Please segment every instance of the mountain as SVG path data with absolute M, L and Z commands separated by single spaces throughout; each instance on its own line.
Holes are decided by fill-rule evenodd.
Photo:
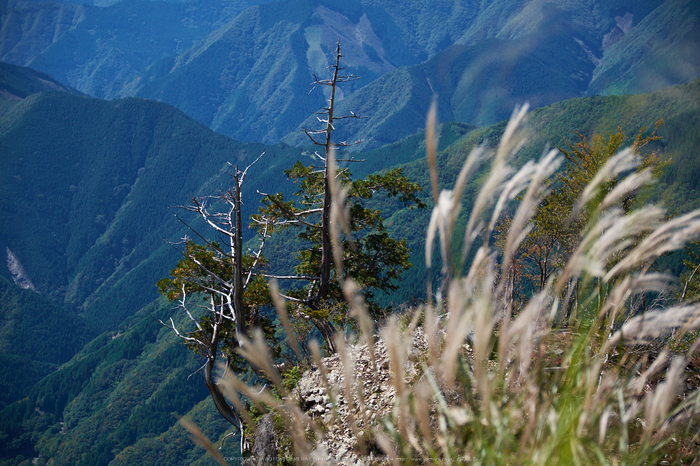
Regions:
M 141 0 L 96 2 L 107 6 L 36 3 L 21 0 L 12 7 L 4 6 L 0 40 L 0 59 L 19 65 L 34 67 L 89 95 L 112 98 L 136 95 L 169 103 L 216 131 L 240 140 L 273 144 L 281 140 L 296 145 L 309 144 L 299 129 L 316 121 L 312 113 L 325 104 L 326 89 L 312 89 L 313 76 L 325 77 L 338 39 L 343 50 L 345 71 L 363 79 L 346 84 L 339 95 L 345 107 L 369 118 L 348 125 L 342 139 L 367 141 L 356 149 L 366 150 L 402 139 L 420 128 L 430 96 L 438 94 L 442 121 L 457 120 L 468 124 L 489 125 L 507 117 L 514 103 L 530 102 L 533 107 L 584 95 L 650 92 L 666 85 L 679 84 L 700 77 L 697 3 L 690 0 L 657 0 L 606 2 L 587 0 L 583 2 L 511 0 L 437 2 L 384 0 L 355 0 L 338 3 L 324 0 L 241 1 L 197 0 L 170 3 Z
M 347 73 L 362 76 L 362 82 L 352 83 L 341 91 L 347 93 L 402 65 L 417 63 L 423 58 L 448 45 L 458 36 L 455 27 L 475 14 L 473 10 L 451 9 L 441 3 L 431 13 L 444 16 L 452 27 L 444 28 L 423 18 L 427 8 L 422 2 L 407 2 L 399 8 L 389 2 L 367 4 L 356 1 L 343 3 L 315 0 L 290 0 L 249 8 L 235 19 L 180 55 L 161 60 L 137 77 L 127 88 L 127 92 L 170 103 L 217 131 L 243 141 L 276 142 L 325 103 L 324 89 L 310 92 L 313 75 L 324 77 L 339 38 L 345 58 L 343 62 Z
M 27 66 L 48 73 L 57 79 L 89 95 L 109 98 L 118 97 L 123 83 L 158 59 L 182 52 L 212 31 L 233 18 L 247 7 L 258 2 L 243 0 L 228 1 L 218 0 L 193 0 L 186 2 L 170 2 L 143 0 L 126 0 L 118 3 L 106 1 L 101 7 L 88 4 L 19 2 L 0 8 L 0 60 L 22 66 Z
M 248 213 L 257 207 L 255 190 L 295 189 L 282 181 L 281 171 L 298 159 L 309 160 L 309 154 L 284 145 L 243 144 L 215 133 L 169 105 L 136 98 L 107 101 L 60 91 L 44 91 L 19 100 L 7 100 L 0 121 L 0 198 L 13 201 L 0 204 L 0 240 L 24 271 L 20 275 L 33 285 L 24 290 L 9 281 L 18 274 L 3 270 L 0 289 L 10 306 L 3 307 L 0 335 L 4 358 L 17 374 L 17 357 L 30 355 L 22 384 L 8 387 L 12 391 L 0 413 L 0 456 L 9 459 L 39 455 L 38 463 L 53 458 L 54 464 L 132 464 L 207 462 L 172 415 L 192 415 L 212 439 L 221 438 L 228 428 L 209 403 L 204 385 L 194 374 L 202 362 L 157 321 L 172 317 L 178 326 L 183 322 L 162 299 L 157 301 L 154 284 L 177 262 L 178 255 L 163 239 L 177 241 L 189 232 L 174 218 L 169 206 L 185 204 L 190 196 L 216 193 L 229 183 L 227 162 L 247 165 L 265 150 L 263 162 L 251 169 L 244 185 L 244 201 Z M 630 136 L 662 117 L 666 123 L 658 131 L 665 138 L 655 146 L 671 159 L 655 193 L 676 213 L 698 205 L 700 164 L 693 155 L 700 142 L 700 80 L 642 95 L 575 98 L 533 110 L 529 118 L 530 143 L 524 148 L 522 160 L 539 157 L 546 146 L 576 139 L 575 130 L 587 135 L 614 131 L 618 124 Z M 424 235 L 431 211 L 393 210 L 382 203 L 389 216 L 386 223 L 392 234 L 408 238 L 414 267 L 404 274 L 398 291 L 384 298 L 385 304 L 401 304 L 424 295 Z M 442 187 L 450 188 L 468 151 L 477 144 L 498 140 L 506 125 L 502 122 L 482 129 L 460 123 L 442 124 L 439 160 Z M 353 169 L 358 175 L 396 165 L 426 188 L 429 184 L 421 134 L 417 134 L 361 155 L 368 163 Z M 23 334 L 34 332 L 60 353 L 46 357 L 44 346 L 27 347 Z M 279 241 L 268 252 L 289 258 L 290 245 Z M 55 328 L 84 339 L 57 344 Z M 478 182 L 476 178 L 466 191 L 465 203 L 469 203 Z M 236 441 L 226 447 L 235 457 Z M 33 73 L 23 71 L 31 83 Z
M 341 88 L 340 108 L 368 118 L 348 123 L 338 135 L 340 140 L 365 140 L 358 150 L 366 150 L 402 139 L 422 127 L 430 96 L 438 94 L 442 121 L 456 120 L 471 124 L 489 125 L 508 117 L 514 104 L 528 102 L 534 107 L 593 93 L 623 93 L 627 84 L 639 92 L 649 92 L 665 85 L 683 83 L 700 75 L 700 68 L 694 65 L 700 47 L 692 28 L 699 16 L 686 0 L 623 2 L 612 5 L 591 0 L 584 5 L 561 2 L 519 2 L 500 0 L 477 4 L 459 2 L 448 10 L 441 4 L 417 6 L 411 1 L 399 7 L 390 1 L 344 3 L 342 7 L 317 1 L 295 0 L 252 8 L 181 55 L 159 61 L 137 78 L 128 92 L 171 103 L 217 131 L 245 141 L 284 142 L 296 145 L 309 144 L 300 129 L 315 124 L 314 112 L 324 105 L 323 89 L 310 91 L 311 75 L 323 76 L 339 37 L 346 71 L 363 78 Z M 637 73 L 609 71 L 633 63 L 640 63 L 666 79 L 636 86 Z M 665 62 L 654 59 L 648 49 L 667 58 Z M 648 38 L 640 46 L 639 37 Z
M 0 461 L 45 452 L 59 464 L 104 464 L 114 458 L 113 449 L 126 448 L 139 440 L 162 435 L 177 436 L 189 449 L 169 453 L 175 458 L 204 456 L 191 447 L 188 434 L 178 426 L 173 412 L 184 414 L 195 407 L 194 417 L 207 421 L 222 434 L 226 428 L 207 399 L 208 393 L 200 378 L 189 378 L 201 364 L 156 318 L 167 320 L 172 314 L 171 305 L 157 299 L 155 281 L 167 275 L 180 256 L 165 240 L 176 242 L 190 232 L 172 213 L 196 227 L 196 219 L 169 207 L 186 204 L 193 195 L 215 193 L 229 186 L 229 162 L 244 167 L 264 152 L 266 158 L 249 173 L 244 192 L 248 215 L 257 207 L 255 189 L 271 191 L 283 176 L 282 170 L 303 156 L 296 148 L 239 143 L 217 134 L 168 105 L 136 98 L 107 101 L 55 89 L 68 89 L 48 76 L 23 68 L 0 65 L 2 88 L 14 90 L 0 98 L 0 197 L 4 200 L 0 212 L 0 358 L 4 371 L 0 379 Z
M 69 360 L 91 339 L 92 335 L 86 331 L 86 324 L 78 315 L 47 298 L 29 289 L 24 289 L 0 275 L 0 363 L 3 368 L 0 378 L 0 408 L 24 397 L 35 384 Z M 5 251 L 0 256 L 4 260 Z
M 584 95 L 650 92 L 666 85 L 683 83 L 700 76 L 700 40 L 695 25 L 700 19 L 697 3 L 675 0 L 665 2 L 656 8 L 649 2 L 629 6 L 622 17 L 616 16 L 612 28 L 608 29 L 615 11 L 572 10 L 565 5 L 548 4 L 546 8 L 536 3 L 529 4 L 521 11 L 512 12 L 512 2 L 502 2 L 501 14 L 512 15 L 506 23 L 495 14 L 485 23 L 501 25 L 493 30 L 483 30 L 479 21 L 454 45 L 422 64 L 397 69 L 351 94 L 338 105 L 338 115 L 354 112 L 367 118 L 342 122 L 337 133 L 338 140 L 364 141 L 356 150 L 377 148 L 407 136 L 423 127 L 431 96 L 437 95 L 438 115 L 441 121 L 457 121 L 483 126 L 507 119 L 515 105 L 527 103 L 533 108 Z M 289 144 L 303 145 L 308 142 L 300 128 L 314 127 L 315 117 L 310 116 L 283 140 Z M 617 11 L 628 7 L 618 4 Z M 484 35 L 494 36 L 479 40 Z
M 155 281 L 165 276 L 178 255 L 163 239 L 178 241 L 188 232 L 168 207 L 185 204 L 203 188 L 207 194 L 225 188 L 229 182 L 227 163 L 246 165 L 266 151 L 266 160 L 243 191 L 251 213 L 259 196 L 254 190 L 273 191 L 276 181 L 284 177 L 279 164 L 289 164 L 301 157 L 299 150 L 283 146 L 265 147 L 259 144 L 242 144 L 213 132 L 169 105 L 133 98 L 109 101 L 55 91 L 33 94 L 22 100 L 12 102 L 0 119 L 0 198 L 13 201 L 0 204 L 0 239 L 13 253 L 38 292 L 57 302 L 82 313 L 94 331 L 113 329 L 125 318 L 156 297 Z
M 68 87 L 60 83 L 52 77 L 46 74 L 37 72 L 31 69 L 0 62 L 0 100 L 5 102 L 21 100 L 30 95 L 40 92 L 54 90 L 79 94 L 79 92 Z
M 700 79 L 686 84 L 664 88 L 649 94 L 614 96 L 599 96 L 571 99 L 533 110 L 529 114 L 526 125 L 527 143 L 521 150 L 517 164 L 522 164 L 531 159 L 539 159 L 544 152 L 554 146 L 564 147 L 566 141 L 579 142 L 578 132 L 589 139 L 594 134 L 613 134 L 619 127 L 626 136 L 629 145 L 641 129 L 646 128 L 645 134 L 649 134 L 658 120 L 665 122 L 656 132 L 662 139 L 653 143 L 648 150 L 658 150 L 670 164 L 663 171 L 652 192 L 647 194 L 649 200 L 657 202 L 672 215 L 679 215 L 700 208 L 700 159 L 696 156 L 700 141 Z M 425 234 L 430 218 L 430 209 L 421 211 L 398 209 L 387 220 L 391 234 L 397 237 L 406 237 L 412 251 L 411 262 L 414 266 L 404 273 L 398 290 L 384 299 L 383 303 L 397 305 L 417 299 L 423 299 L 425 295 Z M 506 126 L 505 121 L 494 125 L 469 131 L 439 154 L 438 161 L 441 189 L 451 188 L 467 155 L 475 146 L 498 142 Z M 430 186 L 429 172 L 426 160 L 416 154 L 413 161 L 399 165 L 407 176 L 425 187 Z M 662 271 L 679 276 L 682 266 L 681 256 L 676 255 L 658 262 Z M 474 193 L 478 190 L 480 176 L 475 176 L 467 187 L 463 205 L 471 205 Z M 425 201 L 431 205 L 430 193 L 424 189 Z M 423 154 L 425 147 L 414 146 L 415 152 Z M 411 159 L 413 154 L 405 154 L 407 158 Z
M 218 417 L 212 404 L 207 402 L 208 392 L 200 377 L 189 377 L 197 372 L 200 364 L 197 358 L 154 318 L 167 319 L 171 313 L 168 304 L 160 302 L 145 308 L 137 315 L 123 323 L 118 331 L 103 334 L 93 340 L 70 361 L 24 392 L 22 399 L 4 408 L 0 413 L 0 461 L 19 457 L 40 457 L 42 465 L 53 457 L 53 464 L 105 465 L 141 439 L 141 443 L 172 431 L 179 432 L 179 448 L 171 448 L 171 452 L 140 464 L 161 464 L 169 457 L 202 457 L 203 451 L 197 451 L 182 428 L 177 425 L 177 416 L 186 414 L 195 407 L 193 418 L 198 419 L 209 436 L 215 438 L 226 430 L 226 421 Z
M 690 0 L 666 1 L 632 27 L 632 17 L 618 17 L 618 28 L 609 34 L 613 35 L 618 30 L 625 34 L 618 41 L 607 47 L 590 83 L 588 94 L 636 94 L 649 92 L 667 86 L 687 82 L 697 78 L 700 74 L 700 3 Z
M 478 126 L 489 125 L 508 118 L 515 105 L 529 102 L 534 108 L 582 95 L 586 91 L 595 66 L 592 60 L 570 32 L 572 25 L 562 22 L 560 17 L 554 15 L 541 31 L 511 40 L 492 38 L 481 41 L 474 45 L 453 45 L 425 63 L 395 70 L 352 94 L 339 103 L 336 114 L 343 115 L 352 112 L 367 118 L 347 120 L 338 124 L 337 140 L 364 140 L 357 150 L 376 148 L 403 138 L 420 130 L 425 124 L 425 119 L 432 97 L 437 95 L 438 115 L 441 121 L 459 121 Z M 304 145 L 306 136 L 298 129 L 283 140 L 292 145 Z M 300 127 L 315 128 L 315 116 L 306 119 Z

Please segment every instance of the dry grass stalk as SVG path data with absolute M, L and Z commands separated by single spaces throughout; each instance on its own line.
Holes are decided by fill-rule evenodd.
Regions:
M 666 288 L 670 277 L 648 272 L 650 261 L 700 235 L 700 211 L 666 221 L 660 208 L 647 205 L 626 214 L 615 205 L 651 179 L 647 170 L 625 176 L 594 208 L 577 247 L 560 270 L 515 313 L 506 293 L 507 270 L 515 253 L 529 230 L 529 223 L 546 193 L 547 181 L 562 162 L 554 150 L 516 171 L 507 163 L 525 142 L 519 134 L 527 110 L 516 110 L 496 150 L 479 147 L 468 156 L 452 191 L 439 191 L 435 137 L 435 110 L 428 119 L 427 148 L 435 205 L 426 236 L 426 265 L 431 269 L 434 239 L 439 237 L 445 300 L 417 309 L 410 324 L 403 329 L 397 316 L 390 317 L 380 331 L 390 360 L 391 383 L 396 393 L 393 412 L 382 427 L 367 417 L 360 379 L 355 380 L 353 358 L 344 334 L 337 335 L 337 347 L 343 366 L 343 394 L 335 393 L 317 343 L 309 345 L 322 382 L 334 407 L 334 421 L 348 427 L 357 437 L 359 422 L 374 429 L 374 441 L 394 465 L 400 457 L 417 457 L 437 463 L 532 464 L 611 462 L 642 464 L 659 450 L 658 437 L 681 425 L 692 434 L 700 409 L 700 390 L 679 403 L 684 372 L 700 340 L 692 344 L 685 357 L 672 357 L 669 347 L 651 350 L 643 346 L 677 329 L 681 334 L 700 327 L 700 304 L 659 309 L 623 321 L 634 296 Z M 231 375 L 223 382 L 228 398 L 239 406 L 238 392 L 254 403 L 262 403 L 283 414 L 298 454 L 334 453 L 315 449 L 304 434 L 315 425 L 289 398 L 274 399 L 267 390 L 251 389 Z M 459 260 L 454 260 L 452 245 L 467 179 L 485 158 L 494 161 L 468 216 Z M 602 184 L 633 169 L 640 162 L 628 150 L 611 158 L 584 190 L 576 209 L 588 207 Z M 345 280 L 342 288 L 352 316 L 356 318 L 371 357 L 375 357 L 374 328 L 356 282 Z M 405 377 L 414 331 L 421 315 L 428 348 L 415 383 Z M 517 196 L 521 196 L 502 255 L 493 250 L 491 237 L 502 214 Z M 271 371 L 271 360 L 257 335 L 252 343 L 247 341 L 241 354 L 258 367 Z M 342 224 L 348 221 L 342 189 L 335 185 L 334 247 L 339 249 Z M 566 331 L 556 327 L 557 316 L 574 295 L 582 317 L 570 320 Z M 342 395 L 349 406 L 358 405 L 358 417 L 339 418 L 336 399 Z M 464 275 L 464 260 L 478 239 L 482 240 Z M 316 428 L 317 445 L 324 434 Z
M 182 418 L 178 421 L 183 427 L 191 433 L 194 438 L 196 443 L 203 447 L 218 463 L 224 466 L 229 465 L 215 446 L 211 442 L 192 421 L 186 418 Z

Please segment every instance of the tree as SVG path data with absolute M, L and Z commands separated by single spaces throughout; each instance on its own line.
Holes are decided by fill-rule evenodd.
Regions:
M 344 195 L 349 207 L 351 220 L 344 229 L 342 262 L 346 263 L 345 273 L 365 288 L 365 298 L 372 304 L 373 290 L 389 291 L 395 289 L 394 280 L 400 276 L 401 271 L 409 267 L 409 254 L 405 240 L 395 240 L 388 235 L 380 211 L 366 204 L 380 191 L 410 206 L 425 207 L 416 194 L 421 188 L 407 179 L 399 169 L 353 181 L 347 168 L 336 170 L 334 150 L 354 144 L 345 142 L 335 143 L 331 140 L 336 121 L 360 117 L 354 113 L 341 116 L 334 115 L 336 89 L 338 85 L 358 78 L 352 75 L 342 75 L 340 42 L 337 43 L 332 79 L 321 80 L 314 76 L 314 86 L 330 87 L 329 105 L 318 112 L 318 118 L 326 127 L 318 130 L 304 129 L 312 143 L 324 148 L 323 156 L 315 152 L 321 166 L 307 165 L 297 162 L 292 169 L 285 171 L 288 178 L 300 185 L 294 199 L 286 200 L 281 193 L 264 195 L 259 213 L 252 220 L 270 234 L 279 229 L 291 227 L 301 228 L 298 238 L 311 245 L 297 254 L 299 262 L 294 276 L 276 278 L 305 281 L 308 285 L 287 292 L 284 297 L 295 304 L 300 314 L 311 319 L 322 335 L 330 351 L 336 351 L 333 339 L 335 328 L 329 317 L 331 310 L 342 306 L 343 299 L 334 268 L 340 270 L 341 265 L 334 260 L 331 236 L 332 183 L 345 188 Z M 355 159 L 338 160 L 351 163 Z
M 231 406 L 215 381 L 214 369 L 219 356 L 225 357 L 228 366 L 241 373 L 247 366 L 264 379 L 280 382 L 276 367 L 265 364 L 274 374 L 265 373 L 261 368 L 238 355 L 251 340 L 248 328 L 261 327 L 269 342 L 274 342 L 275 330 L 262 312 L 270 303 L 270 291 L 265 279 L 293 279 L 307 282 L 308 286 L 287 291 L 283 296 L 293 303 L 301 316 L 311 319 L 322 335 L 330 351 L 335 351 L 334 340 L 335 328 L 329 317 L 333 311 L 344 308 L 343 297 L 338 281 L 338 274 L 351 277 L 366 290 L 365 297 L 373 303 L 373 290 L 393 290 L 402 270 L 409 267 L 409 253 L 405 240 L 395 240 L 389 236 L 380 211 L 366 204 L 379 192 L 412 206 L 424 206 L 415 194 L 421 188 L 407 179 L 399 169 L 353 181 L 347 169 L 335 170 L 334 150 L 347 143 L 334 144 L 331 139 L 334 121 L 358 116 L 337 117 L 333 115 L 336 85 L 356 77 L 339 75 L 341 52 L 338 44 L 332 80 L 314 80 L 317 86 L 331 86 L 329 106 L 321 111 L 326 128 L 318 131 L 306 130 L 311 140 L 325 148 L 323 156 L 316 154 L 323 166 L 305 166 L 299 161 L 285 174 L 300 185 L 294 200 L 285 200 L 281 194 L 264 195 L 259 214 L 251 216 L 261 242 L 256 252 L 245 253 L 243 249 L 241 209 L 241 187 L 249 167 L 242 171 L 235 167 L 232 188 L 219 195 L 193 198 L 190 205 L 180 207 L 197 215 L 218 239 L 212 240 L 190 226 L 203 245 L 185 237 L 181 259 L 168 277 L 157 282 L 159 291 L 182 310 L 189 320 L 190 330 L 184 330 L 172 320 L 163 324 L 175 332 L 193 351 L 206 359 L 203 369 L 205 381 L 218 412 L 237 429 L 242 429 L 240 406 Z M 275 231 L 292 226 L 300 227 L 299 238 L 312 246 L 299 252 L 296 276 L 284 277 L 262 273 L 265 262 L 262 252 L 267 238 Z M 334 227 L 331 211 L 334 197 L 348 200 L 349 218 L 341 244 L 332 245 L 331 231 Z M 318 142 L 313 138 L 325 133 L 325 142 Z M 333 253 L 345 255 L 334 259 Z M 348 264 L 342 273 L 342 262 Z
M 679 300 L 681 303 L 690 302 L 696 302 L 700 297 L 700 280 L 698 279 L 700 275 L 700 242 L 694 241 L 686 245 L 685 251 L 688 258 L 683 260 L 684 270 L 681 274 L 680 278 L 683 285 Z
M 243 248 L 241 210 L 241 187 L 247 170 L 241 171 L 235 167 L 233 188 L 219 195 L 192 199 L 191 204 L 182 208 L 197 214 L 226 244 L 206 239 L 202 234 L 191 228 L 206 244 L 201 245 L 186 237 L 184 241 L 183 257 L 167 278 L 160 280 L 157 285 L 159 290 L 168 300 L 177 302 L 178 308 L 184 311 L 193 326 L 189 331 L 180 330 L 172 318 L 165 326 L 171 329 L 196 353 L 205 357 L 206 361 L 202 369 L 206 385 L 218 411 L 226 420 L 241 431 L 242 423 L 238 409 L 228 403 L 214 378 L 214 370 L 217 359 L 221 353 L 236 368 L 240 370 L 244 360 L 235 353 L 235 349 L 241 347 L 249 341 L 248 328 L 253 325 L 260 327 L 270 327 L 260 312 L 269 302 L 269 292 L 263 277 L 255 274 L 264 262 L 262 251 L 267 235 L 265 226 L 260 227 L 261 241 L 257 253 L 245 254 Z M 272 375 L 262 373 L 258 368 L 251 365 L 252 370 L 265 377 Z
M 589 196 L 589 201 L 584 205 L 578 204 L 586 188 L 601 170 L 621 148 L 626 137 L 619 127 L 614 134 L 601 135 L 595 134 L 589 139 L 577 132 L 579 140 L 576 144 L 565 140 L 565 147 L 557 147 L 568 162 L 564 172 L 559 174 L 549 186 L 550 192 L 539 206 L 533 218 L 531 231 L 521 244 L 511 264 L 512 284 L 512 296 L 516 297 L 515 288 L 530 294 L 542 289 L 553 274 L 562 267 L 580 241 L 582 232 L 603 200 L 619 183 L 625 172 L 612 173 L 607 180 L 597 185 L 597 190 Z M 640 129 L 629 149 L 638 159 L 636 170 L 638 174 L 646 173 L 650 176 L 659 176 L 661 171 L 670 161 L 663 161 L 656 151 L 642 155 L 642 148 L 661 138 L 655 133 L 664 120 L 658 120 L 653 131 L 649 136 L 644 136 L 645 128 Z M 625 214 L 631 211 L 636 198 L 634 191 L 620 201 L 619 206 Z M 507 232 L 509 228 L 509 218 L 498 229 Z

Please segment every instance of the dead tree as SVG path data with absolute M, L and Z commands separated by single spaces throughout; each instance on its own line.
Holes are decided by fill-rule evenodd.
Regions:
M 330 229 L 331 193 L 330 178 L 336 175 L 330 172 L 329 157 L 330 152 L 338 147 L 345 147 L 350 144 L 343 142 L 336 144 L 332 143 L 333 121 L 350 118 L 360 118 L 354 113 L 338 117 L 334 117 L 335 97 L 337 84 L 359 79 L 353 75 L 338 75 L 344 69 L 340 65 L 341 54 L 340 41 L 338 41 L 336 50 L 335 65 L 332 65 L 333 71 L 333 77 L 328 80 L 320 80 L 315 76 L 314 85 L 319 86 L 329 86 L 331 90 L 328 107 L 323 108 L 318 114 L 327 116 L 325 118 L 317 117 L 320 122 L 326 124 L 324 129 L 312 131 L 304 128 L 305 133 L 314 144 L 324 147 L 324 156 L 321 158 L 324 164 L 323 185 L 324 198 L 322 206 L 321 221 L 322 253 L 318 289 L 313 301 L 317 302 L 328 296 L 332 266 L 332 249 Z M 325 141 L 321 142 L 316 140 L 313 135 L 325 134 Z
M 297 304 L 300 314 L 311 319 L 321 334 L 329 350 L 335 353 L 334 326 L 329 317 L 332 308 L 344 300 L 338 282 L 339 277 L 334 277 L 334 257 L 331 236 L 332 180 L 347 189 L 348 208 L 353 212 L 345 236 L 355 235 L 355 238 L 345 238 L 351 246 L 344 259 L 349 265 L 344 272 L 362 286 L 366 285 L 364 298 L 370 298 L 372 288 L 385 291 L 395 289 L 392 282 L 400 275 L 400 271 L 410 266 L 405 241 L 395 241 L 388 236 L 380 212 L 366 207 L 365 202 L 382 189 L 390 196 L 398 196 L 403 203 L 424 206 L 414 194 L 421 188 L 406 178 L 398 168 L 381 175 L 370 175 L 364 180 L 352 180 L 348 168 L 336 170 L 331 155 L 336 149 L 359 143 L 333 142 L 332 135 L 338 120 L 360 117 L 352 111 L 349 115 L 335 116 L 337 85 L 359 78 L 353 75 L 343 75 L 340 63 L 343 56 L 338 41 L 334 63 L 330 67 L 333 72 L 331 79 L 323 80 L 314 76 L 313 88 L 325 86 L 330 88 L 328 105 L 316 113 L 318 121 L 324 126 L 319 130 L 304 129 L 305 133 L 314 145 L 323 147 L 323 154 L 315 153 L 322 166 L 305 166 L 299 161 L 285 174 L 300 185 L 295 200 L 285 200 L 281 193 L 264 195 L 259 215 L 253 217 L 254 221 L 272 230 L 294 226 L 302 228 L 297 237 L 312 244 L 311 248 L 299 252 L 300 261 L 295 276 L 274 278 L 304 280 L 310 284 L 305 288 L 282 296 L 288 300 Z M 341 162 L 360 162 L 353 159 L 336 159 Z
M 262 252 L 267 236 L 267 227 L 260 228 L 260 244 L 257 251 L 246 253 L 243 248 L 241 209 L 241 187 L 249 166 L 243 172 L 234 166 L 233 188 L 219 195 L 193 198 L 190 205 L 180 207 L 194 213 L 203 220 L 209 229 L 213 230 L 220 241 L 211 240 L 183 221 L 205 244 L 199 244 L 188 237 L 184 238 L 184 249 L 180 251 L 183 257 L 171 272 L 171 276 L 158 282 L 159 291 L 172 301 L 185 313 L 192 325 L 192 329 L 188 331 L 179 328 L 171 316 L 168 323 L 160 322 L 172 330 L 195 352 L 205 357 L 206 361 L 202 369 L 206 385 L 219 414 L 241 432 L 242 422 L 238 410 L 227 402 L 214 377 L 214 368 L 220 354 L 231 359 L 234 350 L 249 341 L 247 323 L 256 309 L 248 301 L 247 292 L 252 284 L 258 285 L 258 294 L 268 294 L 263 279 L 255 274 L 262 261 Z M 251 368 L 260 375 L 268 378 L 271 374 L 262 374 L 256 366 Z M 257 302 L 266 300 L 258 296 Z
M 320 206 L 309 209 L 299 209 L 291 206 L 283 201 L 280 195 L 269 195 L 262 193 L 265 197 L 264 201 L 272 208 L 262 212 L 262 216 L 253 218 L 257 223 L 263 218 L 276 218 L 276 226 L 301 225 L 316 231 L 320 238 L 321 258 L 317 273 L 312 276 L 274 277 L 281 279 L 302 279 L 311 281 L 306 298 L 301 298 L 283 295 L 287 299 L 318 311 L 329 295 L 332 271 L 331 214 L 331 200 L 330 178 L 337 175 L 332 173 L 328 155 L 337 148 L 352 145 L 346 142 L 335 143 L 331 140 L 335 121 L 350 118 L 360 118 L 354 112 L 349 115 L 335 116 L 336 89 L 339 84 L 359 79 L 356 75 L 342 75 L 340 40 L 338 41 L 335 53 L 335 63 L 329 66 L 333 71 L 331 79 L 320 79 L 314 75 L 313 87 L 330 87 L 330 94 L 327 106 L 316 113 L 318 121 L 324 124 L 324 128 L 316 130 L 304 129 L 305 133 L 315 146 L 324 146 L 323 156 L 316 152 L 316 156 L 323 164 L 323 168 L 314 171 L 320 192 L 315 193 L 322 197 Z M 333 337 L 336 329 L 328 319 L 314 319 L 314 323 L 323 336 L 330 351 L 335 352 Z M 308 220 L 313 216 L 321 220 Z

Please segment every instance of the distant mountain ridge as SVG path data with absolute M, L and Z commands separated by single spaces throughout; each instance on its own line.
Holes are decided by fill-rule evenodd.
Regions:
M 582 2 L 514 0 L 436 2 L 385 0 L 355 0 L 338 3 L 324 0 L 243 1 L 199 0 L 171 3 L 142 0 L 127 0 L 106 6 L 18 2 L 1 10 L 0 59 L 13 63 L 32 66 L 89 95 L 111 98 L 135 95 L 170 103 L 214 130 L 242 141 L 307 143 L 298 130 L 324 102 L 323 90 L 310 91 L 314 73 L 322 78 L 338 38 L 344 51 L 345 71 L 363 77 L 342 89 L 342 96 L 361 106 L 368 99 L 382 103 L 381 116 L 347 128 L 347 139 L 373 139 L 364 149 L 395 141 L 416 131 L 419 115 L 425 115 L 425 94 L 439 94 L 442 121 L 456 119 L 469 124 L 490 124 L 507 117 L 512 103 L 529 101 L 535 107 L 571 97 L 598 94 L 642 93 L 700 77 L 700 43 L 697 2 L 690 0 L 625 0 L 612 3 L 592 0 Z M 435 75 L 449 76 L 450 85 L 440 85 Z M 450 70 L 434 68 L 438 63 L 450 65 Z
M 0 99 L 10 101 L 21 100 L 32 94 L 44 91 L 55 90 L 80 94 L 79 92 L 60 83 L 52 77 L 44 73 L 36 72 L 28 68 L 17 66 L 2 62 L 0 62 Z
M 338 114 L 356 113 L 366 118 L 346 121 L 338 125 L 338 140 L 365 140 L 356 150 L 373 149 L 406 137 L 424 127 L 426 114 L 433 96 L 437 97 L 439 120 L 444 121 L 458 121 L 479 126 L 486 126 L 508 118 L 514 107 L 528 101 L 532 107 L 539 107 L 563 100 L 580 96 L 586 91 L 596 65 L 556 16 L 541 31 L 512 40 L 491 38 L 470 46 L 457 44 L 450 47 L 423 64 L 396 69 L 350 95 L 338 105 Z M 285 136 L 284 141 L 293 145 L 304 145 L 305 134 L 299 129 Z M 310 116 L 299 127 L 315 128 L 315 116 Z
M 327 2 L 316 0 L 289 0 L 251 8 L 179 56 L 161 60 L 129 84 L 126 92 L 170 103 L 217 131 L 243 141 L 277 142 L 325 102 L 324 88 L 310 92 L 314 74 L 323 79 L 339 38 L 344 55 L 345 72 L 360 76 L 364 79 L 343 88 L 341 98 L 398 66 L 413 64 L 454 40 L 442 27 L 439 41 L 431 36 L 409 42 L 410 33 L 396 25 L 396 18 L 417 7 L 415 1 L 393 10 L 379 2 L 366 7 L 359 2 Z M 449 10 L 442 5 L 439 9 L 449 15 Z
M 118 2 L 96 2 L 97 6 L 81 2 L 77 4 L 65 3 L 17 1 L 10 6 L 0 7 L 0 60 L 46 72 L 63 82 L 89 95 L 106 98 L 122 97 L 121 88 L 126 80 L 160 58 L 181 52 L 221 25 L 232 19 L 247 7 L 260 2 L 253 0 L 192 0 L 185 2 L 168 2 L 144 0 L 126 0 Z

